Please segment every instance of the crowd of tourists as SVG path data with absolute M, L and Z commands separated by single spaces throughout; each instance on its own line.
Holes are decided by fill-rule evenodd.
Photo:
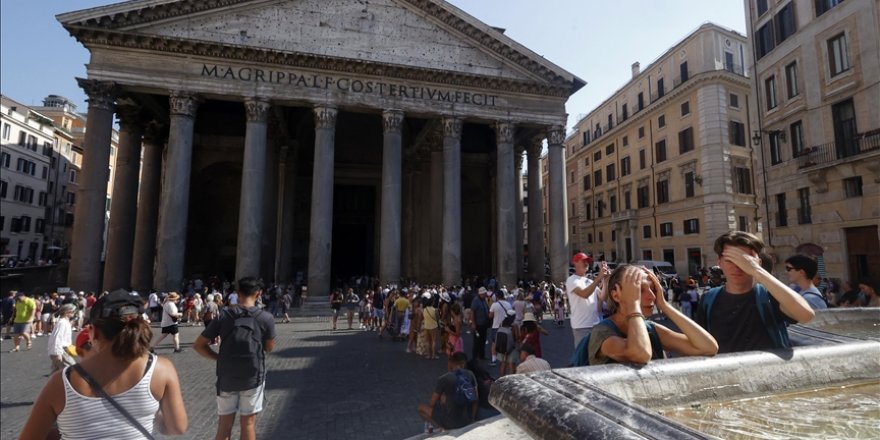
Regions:
M 880 306 L 877 284 L 865 278 L 856 289 L 829 300 L 817 286 L 817 263 L 808 256 L 795 255 L 785 261 L 786 282 L 773 277 L 762 258 L 763 242 L 749 233 L 734 231 L 718 238 L 715 247 L 723 282 L 706 284 L 705 278 L 669 279 L 642 266 L 623 264 L 612 270 L 583 253 L 573 255 L 574 272 L 563 284 L 521 282 L 508 288 L 495 280 L 471 278 L 456 286 L 410 283 L 382 285 L 366 276 L 329 294 L 330 328 L 376 332 L 378 340 L 400 341 L 402 353 L 430 359 L 446 358 L 448 372 L 439 378 L 428 402 L 417 408 L 428 432 L 458 428 L 474 422 L 488 405 L 487 397 L 493 382 L 500 376 L 550 370 L 551 366 L 542 356 L 542 337 L 549 334 L 548 327 L 562 327 L 569 320 L 573 343 L 571 361 L 558 367 L 618 363 L 643 364 L 672 355 L 705 356 L 739 351 L 790 348 L 786 324 L 810 322 L 817 309 L 838 306 Z M 122 290 L 101 294 L 69 292 L 35 295 L 10 291 L 2 302 L 3 323 L 8 337 L 12 332 L 13 352 L 31 349 L 35 337 L 48 336 L 48 362 L 53 373 L 36 402 L 21 438 L 97 438 L 109 433 L 115 438 L 152 438 L 154 431 L 169 435 L 185 433 L 188 423 L 173 362 L 155 354 L 155 348 L 170 335 L 175 352 L 180 352 L 179 325 L 205 326 L 192 348 L 200 355 L 217 362 L 218 438 L 228 438 L 238 414 L 243 438 L 254 438 L 256 416 L 262 409 L 266 377 L 265 356 L 275 348 L 275 321 L 290 322 L 289 309 L 299 300 L 296 286 L 263 285 L 259 280 L 246 277 L 233 286 L 213 280 L 188 282 L 182 292 L 139 294 Z M 155 336 L 149 322 L 158 321 L 161 331 Z M 81 418 L 84 413 L 98 413 L 103 417 Z M 110 408 L 94 398 L 109 400 Z

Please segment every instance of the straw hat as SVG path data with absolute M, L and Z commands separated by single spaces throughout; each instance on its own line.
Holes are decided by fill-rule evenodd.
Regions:
M 536 319 L 533 313 L 531 312 L 525 312 L 523 320 L 523 322 L 527 322 L 529 321 L 536 322 Z

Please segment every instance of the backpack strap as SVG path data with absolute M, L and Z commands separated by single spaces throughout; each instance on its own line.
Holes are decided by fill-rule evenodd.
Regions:
M 711 313 L 714 302 L 723 287 L 718 286 L 711 289 L 703 295 L 700 301 L 700 306 L 704 314 L 705 318 L 706 330 L 711 333 Z
M 771 340 L 774 344 L 775 348 L 790 348 L 791 344 L 788 335 L 786 324 L 777 320 L 777 315 L 774 311 L 772 304 L 770 295 L 765 286 L 759 283 L 755 284 L 757 307 L 761 320 L 765 327 Z

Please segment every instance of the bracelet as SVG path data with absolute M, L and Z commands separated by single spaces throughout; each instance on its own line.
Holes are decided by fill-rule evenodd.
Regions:
M 626 316 L 627 321 L 628 320 L 632 318 L 637 317 L 644 319 L 642 320 L 646 319 L 644 315 L 642 313 L 636 312 L 635 313 L 631 313 Z

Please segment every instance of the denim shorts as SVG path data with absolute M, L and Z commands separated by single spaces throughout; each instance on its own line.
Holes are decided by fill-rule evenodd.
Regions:
M 250 390 L 234 392 L 219 392 L 217 397 L 218 413 L 220 416 L 238 413 L 242 416 L 246 416 L 256 414 L 262 411 L 263 407 L 265 381 L 259 387 Z

